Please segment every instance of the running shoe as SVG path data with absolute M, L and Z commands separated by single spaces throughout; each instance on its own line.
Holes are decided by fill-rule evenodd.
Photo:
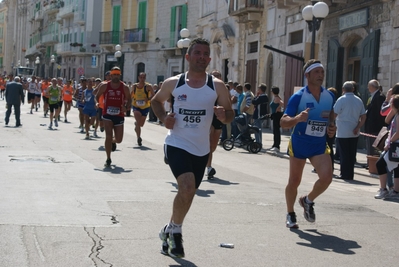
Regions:
M 112 152 L 116 151 L 117 146 L 116 143 L 113 142 L 112 145 Z
M 111 167 L 111 163 L 112 163 L 111 159 L 107 159 L 104 165 L 104 167 Z
M 169 246 L 168 243 L 169 233 L 165 232 L 166 229 L 168 225 L 167 223 L 164 227 L 162 227 L 159 233 L 159 236 L 162 241 L 162 244 L 161 253 L 165 255 L 168 255 L 168 250 Z
M 104 132 L 105 128 L 104 130 L 104 127 L 100 127 L 100 131 L 103 132 Z
M 140 136 L 137 140 L 138 145 L 141 146 L 142 146 L 142 139 Z
M 85 140 L 90 140 L 90 139 L 89 135 L 86 135 Z
M 399 199 L 399 192 L 394 191 L 396 190 L 391 190 L 385 197 L 385 199 Z
M 54 121 L 55 128 L 56 127 L 58 127 L 58 122 L 56 118 Z
M 33 114 L 32 109 L 30 110 L 30 114 Z
M 97 132 L 95 131 L 94 130 L 93 136 L 96 138 L 98 138 Z
M 210 179 L 214 178 L 215 173 L 216 175 L 216 171 L 212 166 L 211 168 L 208 172 L 207 177 L 208 175 L 208 179 Z
M 306 196 L 304 196 L 299 198 L 299 204 L 303 207 L 304 211 L 304 218 L 309 222 L 315 222 L 316 218 L 316 214 L 315 216 L 313 205 L 314 207 L 314 203 L 307 203 L 306 200 Z
M 52 127 L 52 123 L 50 123 L 50 125 L 48 127 L 49 131 L 50 130 L 54 129 Z
M 64 123 L 68 123 L 68 120 L 66 119 L 64 119 Z
M 296 220 L 296 216 L 295 212 L 289 212 L 291 213 L 287 213 L 287 215 L 286 224 L 287 228 L 294 228 L 294 229 L 298 228 L 298 225 Z
M 80 131 L 80 133 L 84 133 L 85 131 L 83 127 L 82 127 Z
M 386 195 L 387 197 L 389 193 L 387 189 L 386 188 L 384 189 L 385 188 L 380 188 L 377 195 L 374 196 L 375 199 L 382 199 L 386 197 Z
M 183 242 L 182 235 L 181 233 L 178 233 L 174 234 L 169 234 L 168 243 L 168 252 L 169 256 L 176 258 L 184 258 L 185 254 L 184 253 Z

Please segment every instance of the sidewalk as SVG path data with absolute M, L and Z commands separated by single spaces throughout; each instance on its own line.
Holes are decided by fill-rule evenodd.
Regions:
M 286 152 L 288 146 L 290 135 L 290 131 L 284 131 L 281 136 L 280 152 L 271 151 L 269 150 L 273 144 L 273 133 L 271 128 L 262 128 L 262 134 L 263 148 L 261 153 L 265 153 L 279 157 L 288 159 L 289 157 Z M 369 177 L 373 177 L 378 179 L 378 174 L 370 174 L 368 169 L 365 168 L 367 161 L 366 149 L 358 149 L 357 154 L 357 162 L 355 165 L 355 175 L 360 175 Z M 340 167 L 339 162 L 335 161 L 334 168 L 334 175 L 340 175 Z M 309 160 L 307 163 L 310 164 Z M 335 146 L 334 149 L 335 152 Z

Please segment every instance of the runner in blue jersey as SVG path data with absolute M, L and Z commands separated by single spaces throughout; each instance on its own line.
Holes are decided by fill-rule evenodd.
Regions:
M 333 137 L 336 129 L 334 118 L 333 106 L 335 101 L 335 97 L 332 93 L 321 86 L 324 80 L 325 73 L 323 65 L 318 60 L 310 59 L 303 68 L 308 84 L 290 97 L 284 114 L 281 120 L 281 128 L 292 128 L 292 133 L 288 149 L 288 153 L 290 157 L 290 171 L 288 184 L 285 191 L 287 210 L 287 217 L 286 226 L 290 228 L 298 228 L 294 206 L 298 188 L 302 178 L 302 174 L 307 158 L 312 164 L 317 171 L 319 178 L 314 185 L 312 190 L 306 195 L 299 198 L 299 204 L 303 207 L 305 219 L 310 222 L 315 222 L 316 217 L 314 211 L 314 200 L 327 189 L 332 180 L 332 167 L 330 155 L 330 149 L 327 144 L 326 139 L 327 134 Z

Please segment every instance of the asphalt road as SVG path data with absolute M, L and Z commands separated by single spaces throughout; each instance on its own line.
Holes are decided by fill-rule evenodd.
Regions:
M 40 111 L 31 115 L 27 105 L 22 106 L 21 128 L 14 128 L 15 121 L 12 117 L 8 127 L 4 126 L 5 101 L 0 101 L 0 267 L 70 267 L 110 266 L 117 267 L 142 266 L 327 266 L 397 266 L 399 261 L 398 237 L 399 229 L 399 202 L 373 199 L 378 187 L 378 180 L 364 169 L 357 167 L 355 181 L 349 182 L 334 179 L 328 190 L 316 200 L 317 221 L 313 224 L 305 222 L 298 203 L 296 207 L 300 229 L 291 231 L 284 226 L 286 213 L 284 191 L 288 175 L 288 161 L 283 153 L 274 154 L 265 150 L 253 155 L 238 147 L 228 152 L 219 146 L 214 155 L 215 179 L 209 181 L 205 177 L 183 226 L 183 233 L 186 258 L 174 259 L 160 254 L 161 242 L 158 237 L 159 230 L 169 219 L 177 185 L 168 167 L 163 161 L 163 145 L 166 129 L 156 124 L 146 123 L 142 131 L 143 147 L 137 147 L 132 117 L 126 118 L 124 141 L 112 155 L 113 164 L 111 169 L 103 169 L 105 158 L 103 133 L 99 133 L 100 137 L 85 141 L 78 127 L 77 110 L 73 109 L 68 116 L 70 123 L 61 122 L 56 130 L 47 130 L 48 120 Z M 311 171 L 311 164 L 306 164 L 299 195 L 306 194 L 318 177 Z M 273 142 L 270 131 L 263 134 L 264 146 L 269 148 Z M 222 242 L 235 244 L 233 249 L 218 247 Z M 365 155 L 360 152 L 357 160 L 365 164 Z M 283 135 L 282 150 L 286 148 L 288 136 Z

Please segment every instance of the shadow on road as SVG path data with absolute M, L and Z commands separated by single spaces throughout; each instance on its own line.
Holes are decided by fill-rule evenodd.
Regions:
M 292 229 L 291 231 L 297 234 L 302 239 L 309 241 L 310 243 L 299 242 L 296 244 L 308 247 L 317 249 L 323 251 L 330 251 L 342 254 L 351 255 L 356 253 L 352 249 L 358 249 L 362 247 L 355 241 L 342 239 L 338 237 L 321 233 L 315 229 L 311 229 L 303 231 L 298 229 Z
M 107 172 L 114 174 L 129 173 L 133 171 L 131 170 L 127 170 L 121 167 L 119 167 L 115 165 L 111 165 L 111 167 L 105 167 L 102 169 L 95 168 L 94 170 L 96 171 L 100 171 Z
M 196 195 L 200 197 L 209 197 L 214 194 L 215 194 L 215 191 L 213 190 L 207 190 L 197 189 L 196 191 Z M 167 182 L 169 183 L 174 187 L 177 191 L 178 187 L 177 183 L 171 182 Z M 178 192 L 173 190 L 172 192 L 176 193 Z
M 179 265 L 172 264 L 168 266 L 171 267 L 183 267 L 181 266 L 188 267 L 197 267 L 197 265 L 189 261 L 179 258 L 173 258 Z
M 208 182 L 213 184 L 228 185 L 239 185 L 239 183 L 234 183 L 227 180 L 219 179 L 221 178 L 214 177 L 214 178 L 206 180 Z

